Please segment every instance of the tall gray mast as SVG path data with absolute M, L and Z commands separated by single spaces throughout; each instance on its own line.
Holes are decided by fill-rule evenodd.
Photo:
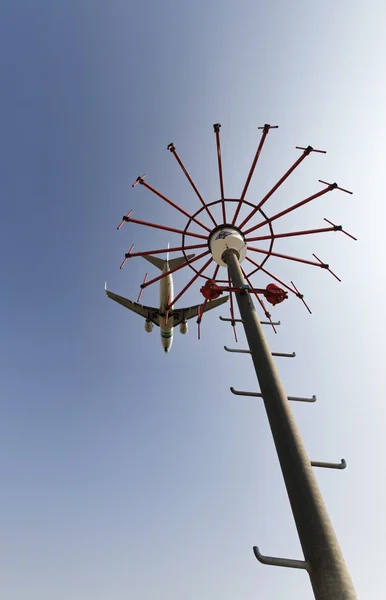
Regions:
M 315 229 L 275 233 L 274 227 L 281 217 L 334 190 L 352 193 L 336 184 L 318 180 L 324 187 L 310 196 L 271 216 L 266 214 L 264 205 L 297 167 L 311 154 L 325 152 L 311 147 L 296 147 L 303 152 L 266 195 L 257 203 L 246 199 L 248 188 L 268 134 L 274 127 L 267 124 L 260 128 L 261 138 L 240 198 L 225 198 L 220 139 L 220 124 L 214 124 L 216 141 L 220 190 L 220 199 L 206 202 L 185 167 L 173 143 L 167 147 L 178 163 L 201 204 L 201 208 L 192 214 L 168 198 L 148 183 L 144 175 L 137 178 L 133 186 L 143 186 L 188 218 L 185 227 L 181 229 L 134 218 L 131 211 L 123 217 L 118 229 L 126 222 L 162 230 L 181 235 L 181 244 L 171 248 L 169 252 L 182 252 L 187 262 L 170 272 L 189 267 L 194 273 L 191 279 L 166 308 L 164 318 L 168 320 L 178 313 L 175 304 L 198 278 L 206 280 L 201 292 L 205 298 L 198 311 L 198 337 L 203 316 L 208 303 L 226 291 L 230 293 L 230 318 L 221 320 L 230 321 L 237 341 L 236 322 L 242 322 L 248 343 L 248 350 L 225 349 L 231 352 L 250 353 L 261 392 L 231 391 L 235 394 L 261 397 L 264 403 L 304 556 L 301 560 L 264 556 L 256 546 L 253 550 L 257 560 L 264 564 L 301 569 L 308 573 L 316 600 L 355 600 L 356 594 L 313 471 L 315 467 L 342 469 L 346 467 L 345 461 L 330 463 L 310 460 L 306 451 L 290 407 L 290 401 L 314 402 L 317 398 L 288 397 L 284 389 L 263 332 L 262 323 L 257 314 L 252 297 L 258 300 L 269 325 L 274 328 L 279 323 L 273 322 L 263 300 L 275 305 L 288 298 L 288 293 L 299 298 L 310 313 L 304 298 L 292 281 L 290 286 L 266 269 L 266 263 L 271 256 L 320 268 L 329 272 L 339 281 L 328 265 L 314 254 L 314 261 L 273 251 L 275 245 L 279 240 L 330 232 L 340 232 L 353 239 L 341 226 L 325 219 L 329 226 Z M 254 289 L 249 278 L 256 273 L 269 277 L 274 281 L 265 288 Z M 165 249 L 135 252 L 132 245 L 121 265 L 133 257 L 165 253 Z M 167 275 L 163 274 L 142 284 L 141 291 Z M 226 279 L 218 279 L 220 267 L 228 273 Z M 235 298 L 240 312 L 240 319 L 235 318 L 234 307 Z M 186 253 L 191 250 L 199 250 L 197 257 L 191 258 Z M 252 271 L 247 273 L 241 264 L 253 265 Z M 214 262 L 214 271 L 208 275 L 207 271 Z M 239 217 L 244 209 L 244 218 Z M 295 355 L 279 354 L 290 357 Z

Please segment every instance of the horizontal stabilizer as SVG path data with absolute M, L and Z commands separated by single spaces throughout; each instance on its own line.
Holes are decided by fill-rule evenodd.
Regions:
M 172 269 L 176 267 L 181 265 L 186 262 L 186 260 L 190 261 L 196 255 L 192 254 L 191 255 L 187 255 L 187 259 L 183 256 L 175 258 L 176 259 L 171 259 L 167 262 L 169 262 L 169 268 Z
M 170 270 L 181 265 L 186 262 L 186 258 L 183 256 L 167 261 L 154 256 L 147 255 L 142 257 L 160 270 L 163 271 L 166 262 L 168 262 Z M 186 256 L 189 261 L 195 256 L 194 254 Z
M 162 271 L 164 267 L 165 261 L 166 260 L 153 256 L 148 255 L 142 257 L 149 262 Z

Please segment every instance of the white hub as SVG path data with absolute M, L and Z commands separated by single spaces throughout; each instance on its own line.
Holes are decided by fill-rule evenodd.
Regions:
M 224 252 L 229 249 L 233 249 L 237 253 L 240 263 L 245 259 L 247 252 L 246 244 L 242 234 L 236 227 L 224 225 L 223 226 L 216 228 L 211 234 L 209 238 L 209 247 L 215 262 L 219 265 L 225 267 L 227 266 L 223 259 Z

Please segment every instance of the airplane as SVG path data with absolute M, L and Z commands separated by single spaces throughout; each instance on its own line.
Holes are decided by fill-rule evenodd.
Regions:
M 139 315 L 145 319 L 145 329 L 149 334 L 153 329 L 154 324 L 160 328 L 161 342 L 165 353 L 169 353 L 173 340 L 173 328 L 179 325 L 180 333 L 185 335 L 188 330 L 188 320 L 197 317 L 202 304 L 195 305 L 185 308 L 171 308 L 167 317 L 165 309 L 167 305 L 173 303 L 173 279 L 171 273 L 160 280 L 160 307 L 156 308 L 142 305 L 125 298 L 107 290 L 107 286 L 105 286 L 105 292 L 108 297 L 118 303 Z M 143 256 L 146 260 L 159 269 L 164 273 L 169 273 L 170 270 L 181 265 L 195 256 L 194 254 L 184 257 L 179 257 L 169 260 L 168 253 L 165 261 L 155 256 Z M 226 296 L 206 303 L 204 313 L 223 304 L 228 301 L 228 296 Z

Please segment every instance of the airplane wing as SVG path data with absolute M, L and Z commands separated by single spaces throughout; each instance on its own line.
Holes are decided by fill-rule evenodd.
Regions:
M 185 308 L 180 308 L 173 310 L 173 325 L 174 327 L 178 325 L 182 322 L 193 318 L 198 317 L 198 313 L 199 307 L 201 307 L 203 303 L 197 305 Z M 223 304 L 228 301 L 229 296 L 225 296 L 212 301 L 207 302 L 205 308 L 204 312 L 211 310 Z
M 146 319 L 150 319 L 156 326 L 159 326 L 159 309 L 153 307 L 149 307 L 132 301 L 109 291 L 106 288 L 106 295 L 111 299 Z

